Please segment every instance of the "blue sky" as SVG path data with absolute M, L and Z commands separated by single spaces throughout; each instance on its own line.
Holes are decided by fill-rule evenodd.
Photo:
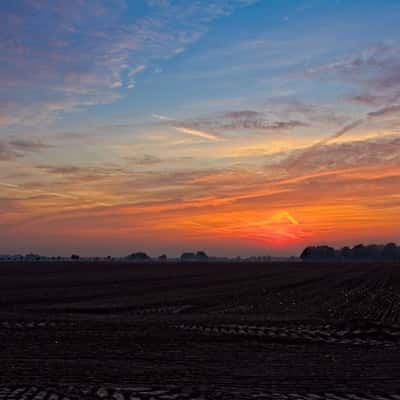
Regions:
M 211 1 L 127 0 L 18 0 L 0 3 L 0 199 L 1 250 L 20 252 L 36 249 L 45 252 L 125 252 L 136 246 L 152 252 L 164 251 L 176 254 L 188 246 L 200 246 L 214 253 L 267 253 L 291 254 L 307 244 L 394 240 L 399 231 L 390 222 L 399 209 L 398 184 L 400 87 L 399 1 L 355 0 L 215 0 Z M 312 202 L 307 192 L 311 186 L 320 200 Z M 165 240 L 165 232 L 171 231 L 175 240 Z M 342 240 L 336 232 L 346 230 Z

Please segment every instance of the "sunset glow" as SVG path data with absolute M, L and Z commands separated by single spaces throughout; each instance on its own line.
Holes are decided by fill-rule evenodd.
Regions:
M 400 8 L 397 1 L 308 1 L 219 0 L 199 2 L 143 0 L 49 1 L 19 0 L 0 4 L 0 153 L 0 254 L 35 251 L 47 254 L 118 255 L 141 249 L 151 254 L 179 255 L 182 251 L 201 249 L 215 255 L 295 255 L 307 245 L 328 243 L 334 246 L 399 241 L 400 189 Z

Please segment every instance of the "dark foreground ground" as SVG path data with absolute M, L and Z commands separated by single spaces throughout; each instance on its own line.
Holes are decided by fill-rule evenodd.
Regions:
M 0 399 L 22 399 L 55 400 L 63 398 L 162 399 L 236 399 L 258 398 L 291 399 L 385 399 L 400 400 L 400 343 L 400 265 L 344 264 L 164 264 L 46 264 L 0 264 Z

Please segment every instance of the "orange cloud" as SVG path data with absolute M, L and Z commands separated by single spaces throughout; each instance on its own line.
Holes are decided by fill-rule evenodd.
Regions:
M 336 163 L 321 164 L 316 153 L 302 168 L 285 170 L 286 157 L 280 164 L 259 169 L 237 167 L 174 171 L 155 170 L 142 172 L 120 166 L 84 167 L 60 167 L 38 166 L 30 172 L 37 173 L 41 180 L 41 185 L 34 181 L 18 184 L 2 181 L 1 218 L 3 226 L 0 243 L 5 247 L 17 239 L 33 248 L 41 241 L 49 241 L 60 246 L 96 248 L 109 254 L 111 249 L 127 252 L 134 247 L 153 252 L 169 250 L 176 254 L 194 245 L 207 249 L 224 249 L 232 255 L 237 251 L 266 253 L 274 251 L 298 253 L 307 244 L 330 243 L 340 245 L 362 241 L 371 242 L 382 242 L 391 240 L 399 234 L 398 217 L 400 209 L 400 169 L 397 162 L 396 148 L 391 141 L 382 145 L 377 155 L 366 159 L 357 158 L 357 164 L 347 163 L 342 167 Z M 328 155 L 333 160 L 338 160 L 334 155 L 350 149 L 330 144 Z

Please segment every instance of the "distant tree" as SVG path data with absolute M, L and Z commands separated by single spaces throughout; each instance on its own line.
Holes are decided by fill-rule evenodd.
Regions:
M 133 253 L 128 256 L 128 259 L 136 261 L 145 261 L 150 259 L 150 258 L 146 253 L 142 252 L 135 252 L 137 253 Z
M 306 260 L 333 260 L 336 258 L 336 254 L 335 249 L 329 246 L 316 246 L 314 247 L 307 247 L 302 253 L 300 257 L 301 259 Z
M 382 258 L 386 260 L 394 260 L 398 259 L 399 254 L 399 250 L 395 243 L 389 243 L 385 245 L 382 251 Z
M 183 261 L 192 261 L 196 259 L 196 257 L 195 253 L 191 252 L 185 252 L 181 255 L 180 259 Z
M 80 256 L 75 254 L 72 254 L 71 256 L 71 260 L 72 260 L 76 261 L 80 259 Z
M 366 246 L 366 258 L 368 258 L 370 260 L 378 260 L 382 257 L 383 247 L 375 244 L 371 244 Z
M 340 258 L 344 259 L 348 259 L 351 258 L 352 253 L 351 249 L 347 246 L 345 246 L 339 251 L 340 255 Z
M 358 244 L 351 249 L 346 246 L 339 250 L 336 250 L 328 246 L 317 246 L 313 247 L 311 246 L 304 249 L 300 257 L 302 260 L 330 260 L 335 258 L 343 260 L 364 260 L 368 261 L 381 260 L 385 260 L 389 261 L 400 260 L 400 248 L 394 243 L 389 243 L 385 245 L 370 244 L 366 246 L 362 244 Z
M 24 259 L 28 261 L 40 261 L 40 255 L 32 253 L 30 253 L 25 255 Z
M 167 255 L 165 254 L 163 254 L 159 256 L 158 259 L 160 261 L 166 261 L 167 259 Z
M 358 244 L 352 248 L 352 258 L 357 259 L 365 259 L 367 254 L 366 247 L 362 244 Z
M 209 258 L 207 254 L 203 251 L 198 251 L 196 254 L 196 259 L 201 260 L 205 260 Z
M 334 259 L 336 258 L 336 254 L 335 249 L 329 246 L 323 246 L 319 248 L 319 252 L 320 252 L 322 258 L 329 259 Z
M 300 257 L 303 260 L 308 260 L 313 258 L 314 248 L 315 247 L 306 247 L 301 254 Z

